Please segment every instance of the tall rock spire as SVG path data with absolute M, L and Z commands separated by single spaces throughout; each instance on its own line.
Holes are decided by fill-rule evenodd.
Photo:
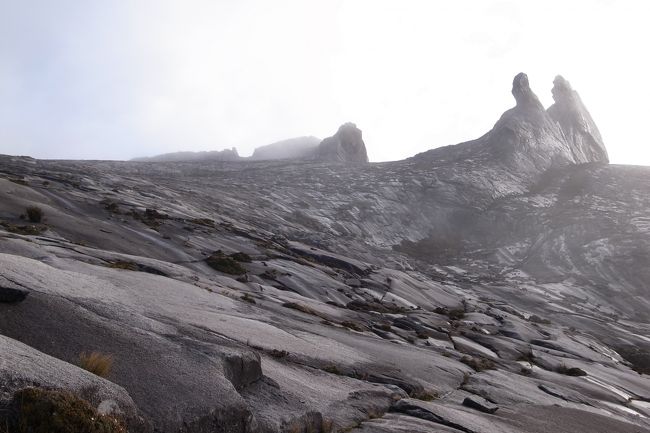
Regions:
M 577 92 L 573 90 L 569 82 L 559 75 L 555 78 L 552 92 L 555 103 L 548 109 L 548 114 L 561 128 L 574 154 L 576 162 L 598 162 L 605 163 L 609 162 L 607 151 L 599 131 L 596 125 Z
M 518 74 L 514 77 L 513 84 L 512 93 L 517 103 L 517 107 L 532 108 L 543 110 L 543 107 L 537 96 L 533 92 L 530 87 L 527 75 L 523 72 Z

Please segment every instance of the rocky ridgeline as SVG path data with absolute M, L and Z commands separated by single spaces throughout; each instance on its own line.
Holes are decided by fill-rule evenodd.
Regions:
M 362 138 L 362 132 L 352 123 L 346 123 L 339 128 L 336 134 L 321 141 L 315 137 L 299 137 L 285 140 L 256 148 L 251 157 L 240 157 L 235 148 L 229 150 L 206 152 L 179 152 L 160 155 L 152 157 L 136 158 L 132 161 L 165 162 L 213 161 L 258 161 L 281 160 L 315 161 L 349 163 L 368 163 L 368 158 L 366 148 Z
M 474 141 L 432 150 L 403 161 L 368 165 L 360 130 L 349 123 L 323 142 L 294 146 L 306 156 L 288 161 L 103 162 L 43 161 L 19 157 L 0 157 L 0 426 L 14 427 L 21 411 L 29 411 L 31 421 L 49 416 L 47 407 L 100 421 L 104 432 L 120 431 L 119 422 L 135 432 L 455 432 L 498 433 L 579 432 L 650 432 L 650 324 L 646 313 L 650 308 L 650 168 L 609 165 L 600 133 L 576 93 L 562 77 L 555 80 L 554 105 L 545 111 L 522 73 L 512 82 L 516 106 L 502 115 L 491 131 Z M 108 371 L 88 365 L 86 352 L 113 365 Z

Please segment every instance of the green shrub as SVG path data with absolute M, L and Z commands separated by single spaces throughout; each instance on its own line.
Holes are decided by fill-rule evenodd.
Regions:
M 48 390 L 37 388 L 26 388 L 15 393 L 13 397 L 12 406 L 8 421 L 9 431 L 19 433 L 126 433 L 126 429 L 122 422 L 114 417 L 100 414 L 86 401 L 79 398 L 68 392 Z
M 35 223 L 40 223 L 42 219 L 44 214 L 43 210 L 39 207 L 35 206 L 30 206 L 26 208 L 26 214 L 30 222 Z

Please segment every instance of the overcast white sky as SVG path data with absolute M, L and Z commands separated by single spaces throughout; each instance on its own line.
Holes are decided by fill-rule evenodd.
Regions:
M 329 136 L 344 122 L 353 121 L 362 129 L 371 161 L 398 160 L 431 148 L 476 138 L 491 128 L 502 112 L 515 104 L 510 92 L 512 77 L 521 70 L 528 73 L 533 88 L 546 106 L 551 104 L 552 79 L 562 73 L 578 91 L 601 130 L 613 162 L 650 165 L 650 147 L 646 126 L 650 116 L 650 69 L 648 58 L 650 2 L 643 0 L 486 1 L 382 0 L 111 0 L 0 0 L 0 153 L 25 154 L 43 158 L 123 159 L 180 150 L 217 150 L 236 146 L 241 155 L 249 155 L 255 147 L 290 137 L 305 135 Z

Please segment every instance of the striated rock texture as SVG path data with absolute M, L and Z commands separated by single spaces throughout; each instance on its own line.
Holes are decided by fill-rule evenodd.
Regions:
M 523 74 L 512 83 L 517 105 L 502 115 L 492 130 L 478 140 L 425 152 L 407 160 L 375 164 L 346 164 L 317 161 L 223 161 L 166 163 L 55 161 L 0 156 L 0 284 L 8 300 L 0 308 L 0 386 L 6 399 L 30 377 L 46 386 L 74 387 L 88 376 L 75 367 L 80 352 L 97 350 L 114 356 L 112 399 L 129 407 L 129 395 L 154 432 L 386 432 L 576 433 L 650 432 L 650 320 L 650 168 L 609 165 L 588 152 L 587 140 L 570 140 L 560 123 L 539 105 Z M 27 206 L 41 207 L 44 221 L 32 225 L 19 218 Z M 229 265 L 215 270 L 206 260 L 217 253 Z M 355 140 L 362 138 L 357 128 L 347 127 Z
M 575 160 L 581 162 L 598 162 L 605 163 L 609 162 L 607 152 L 599 131 L 596 125 L 577 92 L 573 90 L 569 82 L 560 75 L 555 78 L 552 92 L 555 103 L 547 110 L 552 119 L 558 122 L 567 140 L 571 145 Z
M 356 163 L 365 163 L 369 162 L 365 144 L 362 138 L 362 131 L 353 123 L 344 123 L 338 130 L 336 134 L 323 140 L 316 149 L 314 158 L 319 161 Z

